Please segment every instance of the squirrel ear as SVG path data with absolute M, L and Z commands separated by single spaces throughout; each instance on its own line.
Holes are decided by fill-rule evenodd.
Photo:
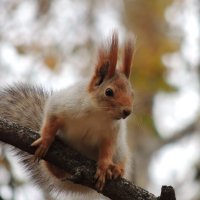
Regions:
M 94 80 L 95 78 L 94 83 L 94 85 L 97 86 L 101 84 L 104 80 L 108 73 L 109 64 L 108 60 L 108 56 L 107 53 L 103 47 L 102 46 L 99 50 L 98 55 L 98 60 L 95 71 L 93 78 Z
M 123 61 L 122 66 L 120 70 L 121 72 L 125 74 L 127 78 L 129 78 L 131 71 L 131 67 L 132 61 L 134 50 L 134 41 L 132 39 L 128 39 L 125 44 L 123 54 Z
M 97 62 L 95 70 L 91 80 L 89 84 L 89 91 L 91 91 L 97 86 L 101 85 L 101 84 L 104 80 L 108 73 L 109 64 L 108 59 L 108 57 L 104 49 L 102 48 L 100 48 L 98 54 L 98 62 Z
M 99 86 L 105 79 L 108 79 L 112 77 L 115 73 L 117 61 L 118 51 L 118 36 L 116 32 L 113 32 L 112 37 L 110 42 L 109 40 L 109 45 L 103 46 L 100 49 L 99 47 L 98 56 L 98 60 L 97 62 L 95 71 L 93 76 L 90 82 L 89 86 L 89 90 L 92 90 L 95 86 Z
M 109 64 L 108 60 L 107 62 L 103 63 L 99 70 L 96 72 L 96 79 L 95 86 L 101 85 L 101 84 L 104 80 L 108 72 Z

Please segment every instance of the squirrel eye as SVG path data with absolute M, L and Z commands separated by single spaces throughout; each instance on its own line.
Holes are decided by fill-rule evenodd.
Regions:
M 112 97 L 114 94 L 113 90 L 111 88 L 107 88 L 105 92 L 105 95 L 108 96 Z

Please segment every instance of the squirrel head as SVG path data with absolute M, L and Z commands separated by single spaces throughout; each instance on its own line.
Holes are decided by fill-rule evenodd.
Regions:
M 127 40 L 124 46 L 123 55 L 123 59 L 122 64 L 118 69 L 116 68 L 118 56 L 118 36 L 116 32 L 113 33 L 108 48 L 100 48 L 98 54 L 98 59 L 94 73 L 90 81 L 88 88 L 89 93 L 95 101 L 98 108 L 99 109 L 106 113 L 113 119 L 124 119 L 131 114 L 133 105 L 133 91 L 129 79 L 131 71 L 131 66 L 134 49 L 133 41 L 131 39 Z

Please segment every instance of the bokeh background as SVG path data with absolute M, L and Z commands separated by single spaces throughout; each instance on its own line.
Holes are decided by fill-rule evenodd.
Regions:
M 120 47 L 129 33 L 134 35 L 137 41 L 132 75 L 131 79 L 135 92 L 134 114 L 130 118 L 128 125 L 129 130 L 128 139 L 134 162 L 133 168 L 134 172 L 132 178 L 136 184 L 145 188 L 158 196 L 162 185 L 171 185 L 176 189 L 177 200 L 200 200 L 200 56 L 200 2 L 196 0 L 104 0 L 101 1 L 90 0 L 0 0 L 0 87 L 19 81 L 42 85 L 47 88 L 59 89 L 70 85 L 84 77 L 88 76 L 95 63 L 95 57 L 96 47 L 115 29 L 119 31 Z M 33 186 L 26 173 L 17 163 L 17 159 L 11 155 L 6 146 L 0 143 L 0 200 L 42 200 L 46 198 L 37 187 Z

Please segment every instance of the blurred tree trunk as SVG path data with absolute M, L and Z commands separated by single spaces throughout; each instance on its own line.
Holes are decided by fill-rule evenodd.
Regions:
M 177 50 L 179 47 L 179 43 L 174 42 L 173 38 L 169 37 L 170 30 L 165 18 L 165 12 L 169 5 L 173 2 L 172 0 L 162 1 L 157 0 L 153 1 L 147 1 L 143 0 L 137 1 L 130 1 L 126 0 L 124 3 L 124 21 L 127 29 L 135 34 L 137 39 L 136 56 L 135 55 L 133 74 L 133 81 L 135 88 L 135 98 L 136 96 L 135 105 L 135 118 L 133 118 L 129 125 L 131 132 L 129 135 L 129 140 L 135 156 L 136 168 L 136 182 L 143 186 L 147 186 L 149 182 L 148 175 L 148 168 L 152 155 L 157 148 L 157 145 L 159 141 L 159 134 L 156 129 L 152 115 L 153 103 L 154 97 L 158 91 L 162 90 L 167 92 L 174 91 L 174 88 L 166 82 L 165 77 L 166 69 L 163 64 L 161 58 L 165 54 Z M 137 125 L 141 122 L 141 128 Z

